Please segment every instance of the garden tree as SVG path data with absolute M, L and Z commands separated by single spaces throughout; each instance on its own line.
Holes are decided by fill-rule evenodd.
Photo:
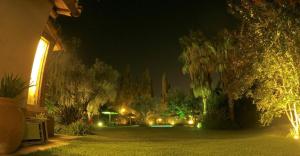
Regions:
M 97 59 L 96 60 L 95 62 L 89 70 L 88 77 L 89 78 L 88 82 L 88 86 L 90 94 L 90 98 L 88 104 L 88 109 L 91 114 L 98 114 L 98 108 L 102 105 L 106 103 L 109 103 L 114 102 L 117 92 L 117 88 L 119 73 L 110 66 L 102 62 Z
M 73 53 L 69 52 L 65 52 L 63 53 L 53 53 L 49 56 L 49 60 L 45 72 L 47 78 L 45 84 L 45 98 L 46 104 L 51 111 L 51 107 L 52 108 L 54 116 L 59 117 L 62 124 L 69 124 L 74 122 L 80 119 L 82 114 L 85 109 L 86 111 L 88 104 L 92 105 L 101 99 L 101 101 L 109 99 L 111 94 L 113 95 L 114 86 L 114 82 L 117 78 L 117 72 L 107 65 L 99 61 L 94 64 L 93 67 L 89 68 L 82 63 Z
M 135 113 L 137 116 L 138 121 L 142 124 L 146 123 L 146 120 L 149 114 L 150 113 L 155 111 L 156 101 L 153 97 L 139 96 L 140 97 L 136 97 L 135 101 L 134 101 L 131 106 L 133 110 L 134 108 Z
M 148 113 L 154 110 L 154 101 L 153 96 L 152 79 L 150 73 L 148 69 L 146 69 L 142 74 L 142 75 L 139 80 L 136 80 L 134 84 L 134 90 L 136 91 L 134 95 L 135 98 L 134 99 L 131 105 L 131 107 L 137 114 L 140 121 L 140 123 L 145 123 L 146 118 Z
M 239 63 L 242 64 L 236 73 L 247 70 L 247 72 L 242 74 L 237 81 L 240 89 L 233 90 L 234 98 L 237 99 L 245 95 L 246 95 L 254 99 L 254 102 L 261 113 L 261 118 L 260 120 L 263 125 L 269 125 L 274 118 L 280 116 L 285 113 L 290 120 L 293 127 L 293 133 L 299 137 L 299 117 L 297 113 L 299 106 L 299 60 L 299 45 L 300 29 L 299 14 L 294 7 L 296 6 L 286 4 L 270 2 L 262 2 L 258 5 L 247 1 L 240 1 L 238 5 L 232 2 L 228 3 L 234 14 L 241 20 L 243 30 L 238 38 L 238 44 L 237 49 L 243 52 L 246 57 L 240 57 Z M 246 60 L 251 60 L 251 63 Z
M 130 67 L 131 66 L 127 65 L 124 72 L 121 76 L 120 80 L 119 85 L 116 102 L 116 105 L 123 106 L 129 106 L 132 102 L 134 99 L 135 90 L 133 89 L 135 88 L 133 82 L 133 77 L 131 73 Z
M 163 111 L 167 109 L 167 103 L 168 103 L 167 101 L 168 97 L 168 93 L 170 89 L 170 85 L 168 81 L 165 72 L 162 77 L 162 84 L 161 99 L 161 104 L 162 106 L 161 110 Z
M 85 109 L 83 106 L 86 101 L 85 86 L 82 82 L 86 82 L 84 75 L 86 75 L 85 66 L 71 53 L 66 52 L 64 53 L 55 53 L 49 54 L 48 63 L 46 67 L 45 72 L 47 78 L 45 84 L 45 97 L 46 105 L 48 105 L 53 112 L 56 117 L 58 116 L 61 118 L 61 122 L 65 124 L 69 124 L 78 120 L 81 116 L 81 112 Z
M 195 98 L 194 95 L 186 95 L 185 93 L 178 90 L 171 90 L 168 95 L 168 112 L 171 116 L 174 115 L 178 116 L 180 119 L 184 119 L 190 116 L 194 116 L 198 113 L 197 110 L 200 110 L 200 106 L 199 103 L 200 103 L 199 99 Z
M 180 39 L 181 44 L 183 48 L 183 51 L 180 58 L 183 63 L 183 73 L 188 75 L 191 80 L 191 86 L 193 90 L 195 97 L 199 97 L 202 99 L 203 107 L 203 115 L 205 116 L 207 113 L 207 102 L 210 97 L 219 84 L 218 81 L 220 81 L 221 73 L 224 68 L 224 60 L 221 58 L 224 56 L 222 52 L 219 48 L 219 42 L 210 41 L 204 34 L 199 31 L 194 31 L 196 32 L 191 32 L 189 36 L 186 36 Z
M 148 69 L 147 69 L 143 72 L 142 76 L 139 86 L 140 89 L 139 90 L 140 94 L 139 92 L 139 95 L 146 98 L 151 98 L 153 97 L 153 93 L 152 80 L 150 73 Z

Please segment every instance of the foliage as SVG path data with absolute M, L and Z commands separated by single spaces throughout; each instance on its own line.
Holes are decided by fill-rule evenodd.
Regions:
M 253 4 L 242 0 L 238 6 L 232 2 L 230 5 L 233 13 L 239 17 L 244 25 L 242 34 L 238 38 L 240 43 L 239 50 L 246 52 L 249 57 L 240 59 L 244 67 L 239 70 L 245 70 L 249 73 L 243 75 L 238 81 L 243 81 L 241 89 L 234 91 L 236 95 L 236 99 L 239 98 L 245 94 L 253 99 L 258 109 L 261 113 L 260 122 L 264 125 L 269 125 L 275 117 L 279 117 L 285 113 L 291 119 L 291 123 L 294 123 L 293 119 L 293 115 L 296 110 L 299 103 L 299 53 L 300 22 L 299 21 L 300 17 L 293 7 L 289 5 L 278 3 L 263 2 L 258 5 Z M 251 60 L 252 64 L 246 64 L 242 61 L 248 62 L 245 60 Z M 296 107 L 291 107 L 296 104 Z
M 200 32 L 194 32 L 189 36 L 182 39 L 184 49 L 181 57 L 184 63 L 183 71 L 190 76 L 195 94 L 203 98 L 204 106 L 208 98 L 214 90 L 212 86 L 214 79 L 222 84 L 218 86 L 222 89 L 223 93 L 228 96 L 230 118 L 234 120 L 234 101 L 245 97 L 252 99 L 257 108 L 260 112 L 260 123 L 265 126 L 270 124 L 274 118 L 279 117 L 283 114 L 287 114 L 295 130 L 299 132 L 299 125 L 297 112 L 299 111 L 299 87 L 300 57 L 299 53 L 300 23 L 300 15 L 297 11 L 297 6 L 290 3 L 274 1 L 275 2 L 265 1 L 237 1 L 233 0 L 228 2 L 230 12 L 240 20 L 241 24 L 237 31 L 225 31 L 215 39 L 208 39 Z M 216 74 L 216 76 L 211 75 Z
M 20 76 L 16 75 L 16 76 L 12 74 L 6 74 L 1 78 L 0 83 L 0 97 L 15 98 L 23 92 L 24 90 L 29 88 L 29 84 L 26 83 Z
M 141 97 L 137 97 L 134 102 L 133 102 L 131 106 L 137 114 L 138 119 L 140 123 L 144 124 L 145 123 L 148 116 L 151 112 L 155 111 L 156 101 L 154 98 L 145 97 L 143 96 L 139 96 Z
M 209 106 L 207 109 L 207 114 L 204 116 L 203 117 L 202 122 L 203 128 L 210 129 L 232 129 L 237 128 L 237 126 L 231 119 L 230 121 L 230 117 L 228 113 L 229 109 L 227 99 L 228 101 L 226 94 L 225 96 L 222 92 L 218 92 L 214 91 L 207 101 L 207 102 Z
M 90 133 L 91 127 L 88 125 L 80 121 L 76 121 L 78 122 L 75 122 L 69 125 L 70 132 L 74 135 L 85 135 L 89 133 Z
M 168 98 L 168 94 L 170 89 L 170 85 L 167 78 L 166 74 L 164 73 L 162 76 L 162 85 L 161 98 L 161 102 L 162 106 L 161 110 L 163 111 L 167 109 L 167 105 L 168 101 L 167 102 Z
M 92 113 L 97 113 L 98 106 L 109 101 L 113 101 L 115 97 L 118 76 L 118 72 L 116 71 L 110 66 L 96 59 L 95 63 L 90 67 L 83 64 L 73 53 L 69 52 L 63 53 L 56 53 L 49 56 L 49 63 L 46 67 L 45 71 L 47 79 L 46 80 L 45 99 L 47 105 L 50 109 L 54 115 L 58 117 L 60 122 L 67 125 L 79 120 L 83 111 L 88 109 Z
M 91 114 L 91 115 L 100 113 L 98 111 L 99 106 L 104 104 L 107 103 L 115 101 L 115 100 L 117 93 L 117 89 L 118 83 L 119 73 L 110 66 L 96 59 L 96 61 L 93 65 L 89 70 L 89 74 L 88 79 L 89 77 L 88 84 L 88 89 L 89 87 L 91 92 L 90 99 L 88 105 L 88 110 Z
M 147 68 L 142 74 L 142 75 L 139 87 L 138 88 L 139 92 L 138 95 L 145 98 L 152 98 L 154 96 L 152 83 L 152 79 L 151 77 L 150 72 Z
M 123 107 L 127 109 L 127 113 L 133 113 L 137 115 L 137 119 L 140 123 L 144 123 L 146 118 L 147 118 L 147 114 L 155 109 L 156 102 L 153 96 L 152 77 L 151 79 L 150 71 L 147 69 L 139 76 L 132 75 L 130 70 L 130 66 L 127 66 L 124 73 L 121 76 L 119 84 L 117 96 L 116 101 L 116 107 L 120 107 L 121 108 Z
M 208 39 L 204 34 L 199 31 L 194 31 L 196 32 L 191 32 L 189 36 L 185 36 L 180 40 L 183 47 L 183 51 L 180 58 L 183 63 L 183 73 L 189 75 L 191 82 L 191 86 L 196 97 L 201 97 L 203 105 L 203 114 L 206 115 L 207 111 L 207 101 L 211 96 L 215 89 L 219 87 L 221 78 L 222 78 L 222 73 L 225 67 L 224 62 L 223 56 L 228 54 L 223 49 L 222 45 L 215 41 Z
M 116 104 L 119 105 L 124 105 L 128 106 L 133 102 L 135 95 L 136 91 L 135 84 L 133 78 L 133 76 L 131 74 L 131 70 L 129 65 L 128 65 L 125 70 L 123 74 L 121 75 L 120 79 L 116 101 Z
M 168 111 L 170 115 L 174 115 L 174 114 L 180 118 L 181 119 L 185 119 L 189 117 L 190 116 L 194 116 L 199 114 L 200 106 L 201 102 L 196 98 L 192 95 L 187 95 L 182 92 L 181 92 L 178 90 L 171 90 L 168 96 Z
M 257 106 L 253 103 L 253 99 L 251 98 L 244 97 L 236 101 L 235 102 L 235 117 L 236 115 L 235 121 L 237 125 L 241 128 L 255 128 L 259 126 L 260 125 L 259 121 L 259 117 L 260 113 L 257 109 Z
M 84 123 L 80 121 L 75 121 L 77 122 L 74 122 L 68 125 L 64 125 L 56 124 L 55 127 L 55 132 L 59 134 L 71 135 L 80 136 L 86 135 L 91 133 L 92 127 L 93 126 Z
M 237 128 L 237 125 L 228 118 L 228 114 L 226 108 L 221 108 L 217 109 L 211 109 L 204 118 L 203 121 L 202 126 L 203 124 L 203 128 L 208 129 L 233 129 Z

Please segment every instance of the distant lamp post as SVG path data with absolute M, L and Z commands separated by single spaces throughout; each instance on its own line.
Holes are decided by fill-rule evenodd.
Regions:
M 111 115 L 117 115 L 119 113 L 115 112 L 105 111 L 101 113 L 109 116 L 109 124 L 111 124 Z

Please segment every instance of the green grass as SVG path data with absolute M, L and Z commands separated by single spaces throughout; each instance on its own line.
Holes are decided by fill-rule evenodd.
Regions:
M 191 128 L 107 128 L 98 130 L 95 135 L 85 136 L 78 139 L 65 146 L 51 149 L 46 151 L 40 151 L 29 155 L 33 156 L 38 155 L 77 156 L 84 156 L 88 155 L 93 156 L 105 156 L 109 155 L 116 156 L 166 156 L 178 156 L 209 155 L 248 156 L 272 155 L 270 156 L 282 155 L 289 156 L 300 155 L 300 142 L 286 137 L 279 133 L 264 130 L 246 131 L 211 131 L 199 130 Z

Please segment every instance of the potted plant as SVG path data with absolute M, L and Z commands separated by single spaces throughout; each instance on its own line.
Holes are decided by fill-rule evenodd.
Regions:
M 24 120 L 24 114 L 19 103 L 17 102 L 16 98 L 23 93 L 23 91 L 30 86 L 19 76 L 15 76 L 12 74 L 5 74 L 0 80 L 0 154 L 6 154 L 14 152 L 20 145 L 23 138 L 24 132 L 25 121 Z

